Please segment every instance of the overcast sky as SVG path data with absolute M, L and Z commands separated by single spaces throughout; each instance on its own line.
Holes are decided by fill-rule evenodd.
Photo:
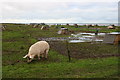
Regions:
M 80 0 L 66 0 L 62 1 L 49 0 L 49 3 L 47 0 L 41 1 L 43 0 L 38 1 L 34 0 L 24 0 L 24 2 L 19 0 L 15 1 L 14 0 L 10 2 L 9 0 L 2 0 L 0 4 L 0 22 L 16 22 L 21 23 L 34 22 L 39 23 L 43 22 L 48 23 L 117 23 L 118 21 L 118 0 L 100 0 L 102 1 L 94 0 L 90 0 L 92 1 L 85 0 L 84 2 Z

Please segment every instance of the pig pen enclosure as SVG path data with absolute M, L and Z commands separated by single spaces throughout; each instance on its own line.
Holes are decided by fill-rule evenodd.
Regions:
M 30 63 L 26 63 L 27 59 L 23 59 L 23 56 L 27 54 L 28 52 L 29 47 L 33 44 L 38 41 L 38 38 L 48 38 L 55 37 L 57 38 L 62 37 L 66 38 L 72 36 L 69 34 L 64 34 L 60 35 L 56 33 L 59 31 L 59 27 L 63 26 L 69 29 L 74 31 L 76 34 L 80 32 L 94 31 L 83 26 L 78 26 L 80 27 L 76 28 L 73 26 L 64 26 L 66 25 L 56 26 L 58 27 L 57 29 L 55 25 L 53 25 L 46 30 L 41 30 L 41 28 L 40 27 L 34 28 L 30 25 L 18 24 L 4 24 L 8 27 L 3 31 L 2 32 L 2 77 L 5 78 L 119 78 L 118 59 L 119 61 L 118 45 L 106 44 L 105 44 L 101 42 L 97 42 L 93 43 L 89 42 L 70 43 L 63 40 L 61 41 L 52 41 L 47 41 L 50 45 L 50 50 L 48 55 L 48 59 L 41 58 L 43 59 L 39 60 L 36 58 Z M 106 28 L 100 31 L 103 32 L 108 32 L 117 31 L 116 29 L 114 30 L 105 30 Z M 68 50 L 69 50 L 71 61 L 69 62 L 68 54 Z M 103 28 L 106 26 L 102 27 Z
M 91 58 L 101 58 L 113 56 L 119 56 L 118 51 L 118 47 L 116 46 L 111 46 L 110 44 L 108 48 L 108 46 L 104 44 L 101 44 L 97 43 L 99 44 L 84 43 L 74 43 L 60 42 L 55 41 L 57 42 L 54 41 L 55 42 L 50 41 L 52 42 L 49 42 L 51 46 L 51 48 L 55 49 L 56 51 L 63 55 L 68 56 L 68 50 L 71 57 L 72 58 L 80 59 Z M 58 46 L 53 46 L 56 45 Z

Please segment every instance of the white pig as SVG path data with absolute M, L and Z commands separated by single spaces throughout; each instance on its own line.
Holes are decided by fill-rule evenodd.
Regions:
M 28 57 L 29 58 L 28 62 L 30 62 L 35 58 L 33 57 L 38 56 L 38 59 L 40 59 L 40 56 L 47 58 L 48 52 L 50 47 L 48 43 L 45 41 L 39 41 L 37 42 L 32 45 L 31 46 L 29 49 L 29 51 L 27 55 L 22 58 L 27 58 Z

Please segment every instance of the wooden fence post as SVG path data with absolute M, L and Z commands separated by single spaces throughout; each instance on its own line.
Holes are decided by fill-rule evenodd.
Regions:
M 70 63 L 71 59 L 70 52 L 68 47 L 69 45 L 68 46 L 69 43 L 66 39 L 66 47 L 68 55 L 69 61 Z

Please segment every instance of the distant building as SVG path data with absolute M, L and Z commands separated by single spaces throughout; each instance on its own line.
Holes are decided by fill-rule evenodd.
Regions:
M 4 26 L 0 26 L 1 31 L 2 30 L 6 30 L 6 25 L 2 25 Z
M 68 34 L 69 33 L 68 28 L 61 28 L 58 32 L 58 34 Z
M 76 24 L 74 24 L 75 28 L 76 28 L 80 27 Z
M 49 28 L 49 26 L 47 25 L 45 25 L 41 27 L 41 30 L 48 30 Z
M 34 27 L 32 28 L 35 28 L 39 26 L 36 24 L 32 26 Z
M 69 26 L 69 24 L 66 24 L 66 26 Z
M 113 26 L 109 26 L 106 28 L 111 29 L 115 29 L 115 27 Z

